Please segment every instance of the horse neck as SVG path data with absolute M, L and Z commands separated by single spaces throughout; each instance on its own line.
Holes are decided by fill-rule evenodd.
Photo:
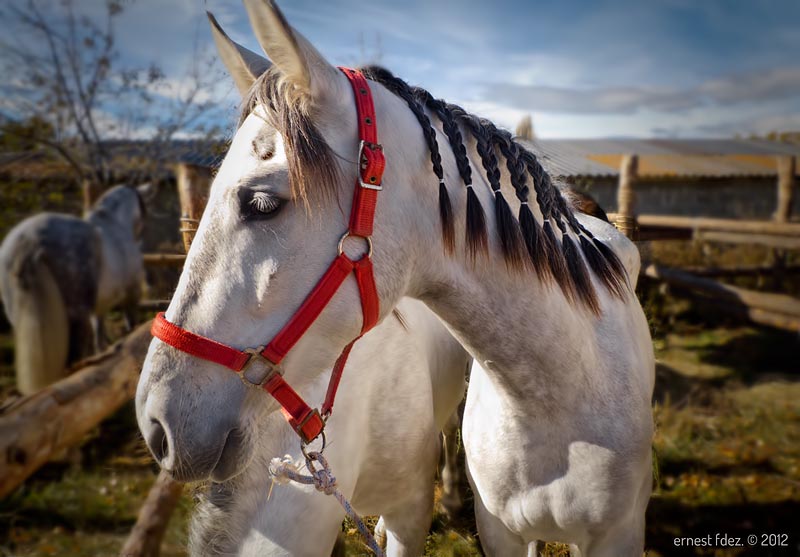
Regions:
M 119 211 L 111 212 L 102 207 L 91 211 L 86 216 L 86 220 L 101 231 L 102 235 L 111 235 L 115 237 L 128 234 L 132 236 L 133 232 L 133 213 L 128 207 L 122 207 Z
M 496 381 L 497 386 L 509 396 L 521 402 L 549 396 L 555 392 L 569 391 L 567 382 L 581 380 L 579 376 L 590 358 L 593 333 L 593 318 L 584 308 L 568 303 L 557 284 L 543 284 L 533 271 L 509 269 L 502 257 L 493 212 L 493 198 L 487 185 L 476 183 L 475 187 L 485 211 L 489 240 L 489 253 L 478 255 L 474 263 L 464 255 L 464 210 L 467 197 L 453 186 L 449 187 L 455 212 L 460 215 L 455 221 L 457 241 L 455 255 L 445 254 L 441 243 L 418 237 L 415 242 L 423 251 L 418 258 L 418 281 L 413 287 L 417 297 L 424 301 L 446 323 L 457 338 Z M 518 207 L 509 183 L 503 183 L 503 193 L 515 212 Z M 458 175 L 452 163 L 449 174 L 448 184 L 459 184 Z M 438 218 L 438 213 L 427 208 L 420 211 L 429 218 Z M 473 176 L 480 176 L 480 167 L 473 164 Z

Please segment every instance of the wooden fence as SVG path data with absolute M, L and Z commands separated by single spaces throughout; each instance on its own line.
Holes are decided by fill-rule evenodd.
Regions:
M 789 250 L 800 250 L 800 222 L 791 222 L 791 209 L 795 192 L 796 158 L 792 156 L 776 157 L 777 183 L 776 208 L 771 221 L 764 221 L 659 215 L 636 214 L 636 192 L 638 155 L 628 155 L 622 159 L 618 192 L 618 213 L 608 215 L 621 231 L 634 241 L 689 240 L 744 245 L 762 245 L 772 249 L 777 264 L 774 268 L 746 266 L 710 270 L 706 271 L 671 269 L 653 265 L 643 267 L 642 276 L 674 286 L 679 290 L 713 303 L 724 311 L 746 317 L 756 323 L 800 333 L 800 301 L 785 295 L 760 292 L 731 286 L 708 278 L 758 275 L 772 271 L 786 274 L 797 272 L 797 267 L 785 267 L 784 251 Z

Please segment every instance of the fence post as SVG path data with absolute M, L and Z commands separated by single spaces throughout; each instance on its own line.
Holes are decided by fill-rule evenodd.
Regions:
M 618 207 L 616 223 L 617 228 L 622 232 L 630 239 L 635 240 L 637 236 L 637 232 L 638 228 L 636 220 L 636 198 L 634 187 L 638 179 L 638 155 L 632 154 L 623 156 L 620 168 L 620 174 L 617 195 L 617 203 Z
M 96 201 L 102 193 L 100 184 L 95 180 L 91 178 L 84 178 L 81 182 L 81 186 L 83 205 L 83 214 L 87 215 Z
M 777 165 L 777 201 L 776 210 L 773 216 L 773 220 L 780 222 L 788 222 L 790 218 L 794 196 L 795 179 L 796 169 L 796 157 L 792 156 L 781 156 L 776 159 Z
M 179 163 L 176 169 L 177 184 L 181 209 L 180 225 L 185 250 L 188 251 L 197 229 L 199 221 L 208 199 L 211 180 L 211 170 L 206 167 L 183 163 Z

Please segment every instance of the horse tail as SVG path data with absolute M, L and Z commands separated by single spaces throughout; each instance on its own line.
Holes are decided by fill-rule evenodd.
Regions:
M 66 307 L 56 280 L 45 261 L 37 254 L 27 255 L 15 266 L 4 265 L 7 274 L 0 281 L 6 311 L 14 330 L 15 364 L 18 390 L 23 394 L 30 394 L 62 378 L 66 373 L 69 344 L 69 327 Z

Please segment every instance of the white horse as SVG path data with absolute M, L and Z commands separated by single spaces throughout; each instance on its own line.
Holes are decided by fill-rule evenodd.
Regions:
M 22 394 L 29 394 L 63 377 L 69 365 L 91 353 L 93 329 L 95 350 L 103 349 L 105 343 L 102 316 L 115 306 L 122 306 L 129 330 L 134 324 L 144 271 L 139 243 L 144 209 L 143 195 L 149 195 L 150 185 L 137 188 L 118 186 L 109 190 L 98 199 L 84 219 L 58 213 L 42 213 L 24 220 L 11 230 L 0 247 L 0 293 L 7 316 L 14 329 L 17 387 Z
M 608 223 L 572 212 L 533 154 L 514 142 L 508 133 L 411 87 L 380 68 L 369 68 L 380 140 L 388 157 L 371 240 L 381 319 L 406 295 L 423 300 L 486 371 L 470 391 L 470 418 L 465 440 L 482 544 L 489 555 L 535 554 L 537 540 L 567 541 L 588 557 L 642 555 L 645 511 L 651 488 L 652 395 L 654 362 L 647 324 L 628 279 L 638 268 L 638 250 Z M 357 176 L 358 133 L 353 93 L 349 81 L 290 26 L 272 1 L 245 0 L 258 41 L 274 65 L 255 82 L 244 117 L 212 187 L 209 203 L 166 318 L 180 327 L 233 347 L 256 347 L 279 332 L 335 257 Z M 250 450 L 241 433 L 251 426 L 255 403 L 275 405 L 246 395 L 239 381 L 221 367 L 154 341 L 150 348 L 137 401 L 140 428 L 163 466 L 182 478 L 229 477 Z M 284 379 L 299 386 L 315 382 L 360 331 L 362 315 L 358 288 L 348 280 L 282 363 Z M 253 78 L 265 69 L 264 59 L 249 52 L 235 78 Z M 398 419 L 415 420 L 399 406 Z M 454 231 L 466 226 L 466 240 Z M 439 143 L 449 142 L 452 149 L 439 150 Z M 359 256 L 348 244 L 348 256 Z

